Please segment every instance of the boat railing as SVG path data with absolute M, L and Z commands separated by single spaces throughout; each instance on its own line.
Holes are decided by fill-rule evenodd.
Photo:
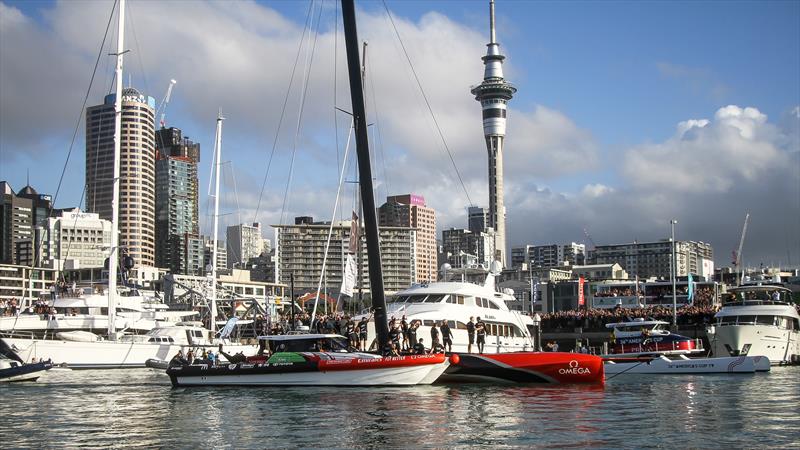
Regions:
M 788 306 L 789 302 L 770 300 L 751 299 L 749 300 L 737 300 L 724 302 L 722 306 L 761 306 L 765 305 L 768 306 L 772 305 L 777 306 Z
M 619 344 L 619 354 L 638 353 L 652 353 L 665 352 L 686 351 L 680 348 L 677 342 L 664 343 L 654 342 L 648 343 L 646 340 L 644 343 L 630 344 Z M 697 338 L 692 341 L 694 341 L 694 348 L 690 351 L 699 352 L 705 351 L 702 339 Z
M 9 338 L 30 339 L 34 339 L 35 337 L 34 332 L 25 330 L 10 330 L 8 331 L 0 331 L 0 338 Z

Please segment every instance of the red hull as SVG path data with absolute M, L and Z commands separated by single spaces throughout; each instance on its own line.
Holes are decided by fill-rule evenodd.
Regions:
M 444 381 L 493 381 L 521 383 L 530 383 L 534 382 L 562 384 L 575 383 L 602 383 L 604 379 L 604 368 L 602 359 L 596 356 L 576 353 L 548 352 L 513 352 L 496 354 L 459 354 L 460 361 L 451 365 L 445 373 Z

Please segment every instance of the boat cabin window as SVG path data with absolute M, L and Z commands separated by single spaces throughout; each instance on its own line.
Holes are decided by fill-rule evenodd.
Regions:
M 426 303 L 439 303 L 443 300 L 446 295 L 447 294 L 431 294 L 426 301 Z
M 775 317 L 773 316 L 759 315 L 756 319 L 756 323 L 760 325 L 766 325 L 771 326 L 775 325 Z
M 324 338 L 302 338 L 292 339 L 268 340 L 269 348 L 272 353 L 281 352 L 315 352 L 319 351 L 330 352 L 343 352 L 348 351 L 348 344 L 346 339 L 342 337 L 326 337 Z
M 465 330 L 467 329 L 467 327 L 465 323 L 458 321 L 456 323 L 456 329 Z
M 755 324 L 756 320 L 756 316 L 752 315 L 740 315 L 742 316 L 738 316 L 738 324 Z
M 720 322 L 718 322 L 722 325 L 731 325 L 736 323 L 737 317 L 735 316 L 726 316 L 720 318 Z
M 406 301 L 409 303 L 422 303 L 426 301 L 427 295 L 411 295 L 409 296 L 408 296 Z
M 426 319 L 424 320 L 423 321 L 423 325 L 426 326 L 434 326 L 436 322 L 434 320 Z

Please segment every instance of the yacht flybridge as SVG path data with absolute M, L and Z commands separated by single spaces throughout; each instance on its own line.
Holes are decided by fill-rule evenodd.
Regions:
M 766 283 L 745 284 L 728 290 L 728 297 L 722 308 L 715 316 L 716 322 L 707 328 L 711 349 L 714 356 L 739 356 L 744 355 L 768 357 L 772 364 L 779 365 L 800 363 L 800 316 L 791 300 L 792 292 L 781 284 Z

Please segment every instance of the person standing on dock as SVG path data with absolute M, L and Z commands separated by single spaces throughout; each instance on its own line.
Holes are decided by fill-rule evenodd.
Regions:
M 486 331 L 486 327 L 484 323 L 479 316 L 475 325 L 476 335 L 476 341 L 478 348 L 479 353 L 482 354 L 484 350 Z
M 468 336 L 468 353 L 471 353 L 472 347 L 475 341 L 475 328 L 474 317 L 471 316 L 469 320 L 466 325 Z

